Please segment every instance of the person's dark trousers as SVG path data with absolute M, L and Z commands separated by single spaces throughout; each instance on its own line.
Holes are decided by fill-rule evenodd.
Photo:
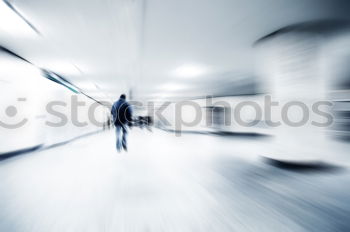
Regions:
M 124 150 L 127 150 L 127 130 L 125 125 L 116 125 L 116 147 L 118 151 L 122 151 L 121 150 L 123 146 Z

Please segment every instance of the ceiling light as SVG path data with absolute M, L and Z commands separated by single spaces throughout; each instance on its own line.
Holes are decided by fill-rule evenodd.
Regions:
M 161 85 L 159 88 L 159 89 L 169 91 L 175 91 L 180 90 L 186 88 L 186 86 L 181 84 L 173 83 L 169 83 L 167 84 Z
M 202 75 L 206 72 L 206 68 L 202 67 L 204 66 L 196 65 L 183 65 L 179 67 L 174 71 L 174 75 L 180 77 L 194 77 Z

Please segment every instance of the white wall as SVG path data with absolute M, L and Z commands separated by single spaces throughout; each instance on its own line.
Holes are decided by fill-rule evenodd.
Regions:
M 84 134 L 103 129 L 102 125 L 95 125 L 89 120 L 88 113 L 89 107 L 96 102 L 81 94 L 77 94 L 65 87 L 45 78 L 38 68 L 22 60 L 1 51 L 0 56 L 0 90 L 1 94 L 0 103 L 0 118 L 2 125 L 0 125 L 0 153 L 12 151 L 31 147 L 42 144 L 47 145 L 63 142 Z M 47 104 L 57 101 L 67 106 L 62 106 L 56 105 L 53 109 L 63 114 L 67 117 L 67 122 L 59 126 L 48 126 L 46 122 L 58 123 L 61 119 L 47 111 Z M 84 102 L 85 106 L 79 106 L 78 111 L 77 118 L 79 122 L 87 122 L 87 125 L 81 127 L 74 125 L 72 118 L 71 101 L 71 97 L 76 97 L 79 101 Z M 102 122 L 106 122 L 109 111 L 107 108 L 100 106 L 95 110 L 96 120 Z M 17 128 L 9 128 L 5 125 L 16 125 L 23 120 L 27 120 L 25 124 Z

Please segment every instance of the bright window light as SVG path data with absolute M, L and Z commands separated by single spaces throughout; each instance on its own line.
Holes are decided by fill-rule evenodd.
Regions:
M 183 65 L 179 67 L 174 71 L 174 75 L 180 77 L 194 77 L 202 75 L 206 72 L 206 68 L 202 67 L 204 66 L 196 65 Z

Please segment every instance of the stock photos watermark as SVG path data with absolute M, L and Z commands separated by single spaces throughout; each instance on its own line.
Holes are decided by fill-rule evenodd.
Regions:
M 202 104 L 189 100 L 173 102 L 167 101 L 160 103 L 153 102 L 129 101 L 130 106 L 135 113 L 135 109 L 144 109 L 146 116 L 150 117 L 160 125 L 175 128 L 176 131 L 180 131 L 185 127 L 195 127 L 205 122 L 206 127 L 210 127 L 218 123 L 217 117 L 221 124 L 225 126 L 237 125 L 245 127 L 252 127 L 262 122 L 268 127 L 278 127 L 282 125 L 293 127 L 302 127 L 309 123 L 313 126 L 318 127 L 330 127 L 335 119 L 331 113 L 331 109 L 333 105 L 331 101 L 316 101 L 311 104 L 307 104 L 301 101 L 289 101 L 282 103 L 272 100 L 271 96 L 265 95 L 262 104 L 254 101 L 241 101 L 234 104 L 223 100 L 214 102 L 212 97 L 208 96 Z M 78 100 L 77 96 L 71 96 L 70 102 L 60 101 L 51 101 L 46 104 L 44 111 L 39 113 L 46 115 L 48 119 L 44 120 L 44 125 L 51 127 L 63 127 L 70 123 L 77 127 L 84 127 L 91 124 L 98 127 L 104 127 L 108 121 L 113 121 L 110 111 L 112 104 L 111 102 L 104 102 L 88 104 L 86 102 Z M 19 108 L 14 105 L 9 105 L 3 111 L 4 113 L 0 122 L 0 127 L 8 129 L 17 129 L 26 125 L 30 120 L 30 118 L 18 118 L 14 124 L 13 119 L 19 116 Z M 254 117 L 247 119 L 242 112 L 248 108 L 254 113 Z M 273 121 L 276 112 L 273 113 L 273 108 L 278 109 L 278 120 Z M 19 98 L 16 100 L 22 104 L 26 104 L 26 98 Z M 189 121 L 185 115 L 191 108 L 191 117 Z M 298 110 L 298 119 L 293 118 L 293 111 Z M 169 109 L 174 120 L 169 120 L 166 115 L 169 115 Z M 96 113 L 102 113 L 104 117 L 96 117 Z M 118 116 L 126 112 L 118 112 Z M 83 117 L 86 120 L 80 121 Z M 4 118 L 8 118 L 7 122 Z

